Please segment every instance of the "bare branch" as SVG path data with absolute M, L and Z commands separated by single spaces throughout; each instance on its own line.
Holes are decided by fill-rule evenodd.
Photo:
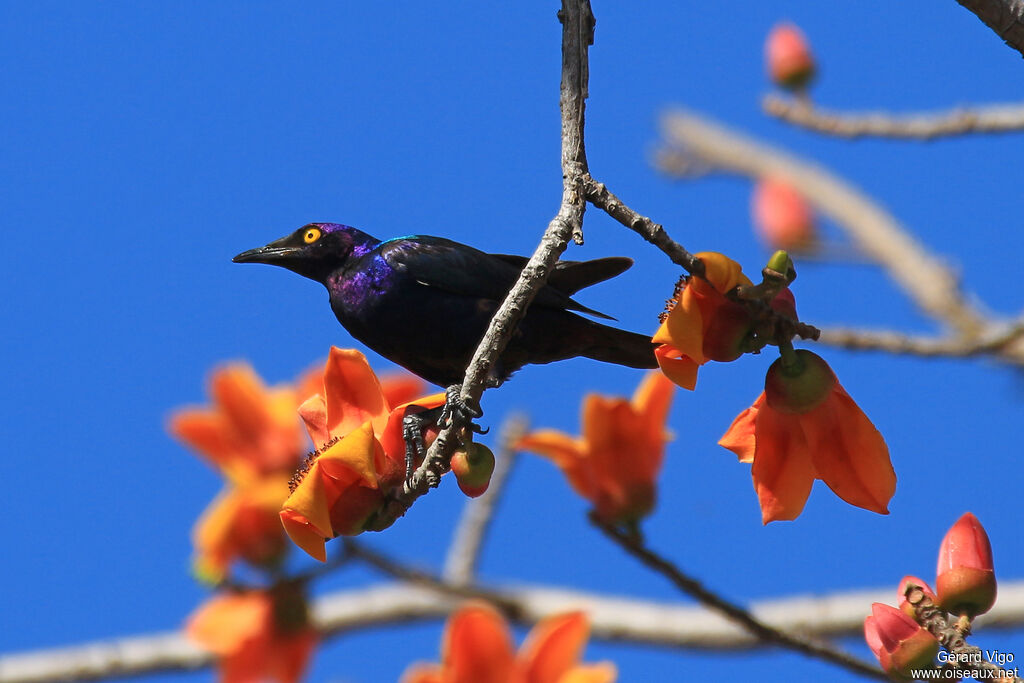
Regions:
M 731 621 L 702 607 L 584 593 L 556 587 L 517 587 L 493 591 L 515 602 L 521 625 L 531 625 L 543 617 L 575 609 L 586 610 L 591 620 L 593 637 L 602 640 L 704 650 L 747 650 L 765 645 Z M 61 681 L 85 681 L 209 667 L 213 658 L 187 640 L 180 631 L 98 641 L 81 645 L 0 656 L 0 683 L 43 683 Z M 458 606 L 460 599 L 423 586 L 388 583 L 352 590 L 334 592 L 316 599 L 313 605 L 313 621 L 325 639 L 356 630 L 420 620 L 442 619 Z M 860 637 L 871 602 L 895 602 L 895 592 L 892 588 L 844 592 L 825 596 L 796 596 L 752 603 L 749 613 L 774 628 L 822 637 Z M 974 623 L 983 629 L 1019 627 L 1024 621 L 1024 582 L 1001 582 L 997 607 Z
M 591 521 L 621 548 L 670 581 L 680 590 L 696 599 L 710 609 L 723 615 L 763 642 L 798 652 L 809 657 L 826 661 L 853 672 L 869 677 L 889 681 L 889 677 L 875 665 L 861 660 L 826 644 L 778 629 L 756 618 L 751 612 L 708 589 L 698 580 L 686 574 L 673 564 L 645 546 L 639 535 L 627 533 L 603 521 L 595 515 L 591 515 Z
M 847 113 L 819 109 L 806 100 L 786 98 L 772 93 L 762 99 L 762 107 L 766 113 L 788 123 L 817 132 L 846 138 L 877 137 L 926 141 L 938 138 L 978 133 L 1004 133 L 1024 130 L 1024 105 L 1009 105 L 963 108 L 937 113 L 918 113 L 897 115 L 887 112 Z
M 1007 45 L 1024 55 L 1024 0 L 957 0 L 958 3 L 976 15 L 983 22 L 1005 41 Z
M 668 148 L 659 155 L 658 162 L 663 170 L 672 174 L 676 158 L 681 158 L 689 168 L 695 163 L 752 178 L 777 177 L 792 185 L 823 213 L 832 217 L 849 235 L 862 251 L 884 267 L 892 277 L 926 313 L 950 326 L 961 336 L 974 337 L 985 327 L 986 321 L 965 299 L 960 290 L 955 273 L 929 253 L 895 218 L 865 195 L 820 166 L 734 132 L 691 113 L 676 111 L 664 117 L 663 126 Z
M 926 357 L 947 357 L 962 358 L 988 356 L 1012 365 L 1024 366 L 1024 356 L 1021 352 L 1019 341 L 1024 334 L 1024 324 L 1019 323 L 1010 326 L 994 335 L 985 335 L 972 340 L 960 338 L 939 338 L 907 335 L 892 331 L 878 330 L 822 329 L 819 341 L 834 346 L 856 350 L 871 350 Z
M 533 298 L 544 285 L 554 265 L 573 237 L 581 240 L 582 221 L 586 203 L 580 190 L 580 180 L 588 171 L 584 143 L 584 111 L 588 88 L 588 49 L 593 40 L 594 20 L 588 0 L 563 0 L 559 18 L 562 23 L 562 74 L 560 92 L 563 189 L 560 207 L 544 234 L 539 245 L 493 318 L 467 369 L 462 388 L 462 399 L 477 404 L 491 376 L 491 371 Z M 403 493 L 388 509 L 385 519 L 401 516 L 416 499 L 439 482 L 459 441 L 455 425 L 442 431 L 431 446 L 421 466 L 414 472 Z
M 467 501 L 447 555 L 442 576 L 446 581 L 456 585 L 467 585 L 472 582 L 484 540 L 505 485 L 518 456 L 515 445 L 528 431 L 528 419 L 522 415 L 512 415 L 506 419 L 499 433 L 499 442 L 495 465 L 487 491 L 478 498 Z

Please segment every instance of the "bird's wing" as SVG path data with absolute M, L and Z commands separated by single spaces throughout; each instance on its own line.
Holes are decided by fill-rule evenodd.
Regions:
M 607 257 L 585 261 L 558 261 L 548 279 L 548 284 L 566 294 L 571 295 L 582 289 L 617 276 L 633 266 L 633 259 L 626 257 Z M 512 265 L 520 271 L 526 264 L 528 259 L 522 256 L 503 254 L 492 254 L 496 257 Z
M 516 281 L 522 266 L 517 266 L 502 258 L 444 238 L 421 236 L 411 236 L 386 241 L 377 249 L 391 267 L 410 276 L 423 285 L 458 294 L 501 302 Z M 564 292 L 552 286 L 545 286 L 537 294 L 533 304 L 544 307 L 573 310 L 606 319 L 613 318 L 584 306 L 573 300 Z

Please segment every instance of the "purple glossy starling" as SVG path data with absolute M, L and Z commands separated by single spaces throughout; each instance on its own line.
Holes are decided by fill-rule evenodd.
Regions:
M 311 223 L 268 245 L 238 254 L 232 261 L 273 264 L 326 285 L 332 310 L 340 323 L 361 343 L 428 381 L 445 387 L 460 383 L 473 354 L 490 321 L 527 261 L 524 257 L 483 252 L 447 239 L 428 236 L 408 236 L 382 241 L 352 227 L 331 223 Z M 633 264 L 630 258 L 612 257 L 583 262 L 559 261 L 526 313 L 492 371 L 491 382 L 497 386 L 525 364 L 541 364 L 580 356 L 637 368 L 654 368 L 656 362 L 650 337 L 599 324 L 576 313 L 611 319 L 571 299 L 576 291 L 620 274 Z

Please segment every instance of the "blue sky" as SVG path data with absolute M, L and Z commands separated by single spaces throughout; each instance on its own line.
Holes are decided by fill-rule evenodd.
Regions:
M 290 379 L 336 346 L 356 344 L 334 320 L 320 286 L 276 268 L 232 265 L 229 257 L 315 220 L 348 223 L 380 237 L 416 233 L 446 236 L 491 251 L 529 254 L 560 201 L 558 94 L 560 30 L 553 3 L 53 3 L 0 3 L 0 59 L 5 63 L 0 121 L 3 250 L 2 411 L 5 560 L 0 564 L 0 652 L 16 651 L 176 627 L 207 592 L 188 576 L 189 528 L 220 485 L 217 475 L 164 434 L 165 418 L 175 406 L 204 401 L 204 377 L 219 362 L 247 358 L 271 383 Z M 767 258 L 749 230 L 749 183 L 734 178 L 674 184 L 649 167 L 659 111 L 680 103 L 819 161 L 876 197 L 962 274 L 965 286 L 996 314 L 1019 310 L 1021 138 L 1013 135 L 921 143 L 828 141 L 765 119 L 757 104 L 766 87 L 761 59 L 764 35 L 776 20 L 790 18 L 805 28 L 822 66 L 815 99 L 837 108 L 915 110 L 1021 99 L 1021 57 L 958 4 L 872 0 L 833 4 L 743 1 L 732 3 L 596 3 L 586 149 L 594 175 L 690 249 L 725 251 L 755 274 Z M 762 527 L 747 469 L 714 443 L 733 417 L 758 395 L 770 355 L 704 369 L 698 393 L 677 395 L 659 508 L 645 527 L 651 544 L 728 596 L 742 600 L 895 584 L 907 572 L 931 578 L 940 536 L 965 509 L 974 511 L 991 534 L 1000 578 L 1021 577 L 1019 423 L 1022 389 L 1014 372 L 978 361 L 921 360 L 822 350 L 846 387 L 887 437 L 900 481 L 888 518 L 848 507 L 819 484 L 799 521 Z M 672 589 L 604 541 L 585 521 L 585 507 L 550 464 L 529 456 L 518 467 L 481 565 L 484 578 L 548 583 L 663 600 L 678 599 Z M 629 272 L 578 297 L 635 330 L 650 332 L 679 272 L 662 255 L 593 209 L 586 215 L 586 246 L 569 248 L 568 259 L 629 254 L 637 263 Z M 936 331 L 875 268 L 801 265 L 794 289 L 804 321 Z M 529 410 L 536 424 L 577 433 L 580 397 L 587 391 L 629 395 L 640 378 L 635 371 L 578 360 L 524 370 L 483 403 L 492 426 L 511 410 Z M 668 681 L 736 674 L 771 681 L 854 678 L 792 655 L 760 652 L 737 657 L 593 643 L 587 657 L 615 659 L 625 680 Z M 436 657 L 441 626 L 433 624 L 347 636 L 324 646 L 313 663 L 311 680 L 394 681 L 408 661 Z M 428 567 L 438 566 L 464 498 L 449 481 L 389 531 L 365 539 L 376 547 Z M 978 644 L 1012 652 L 1022 638 L 982 631 Z M 323 589 L 360 585 L 369 575 L 352 571 L 322 582 Z M 158 680 L 210 680 L 201 672 Z

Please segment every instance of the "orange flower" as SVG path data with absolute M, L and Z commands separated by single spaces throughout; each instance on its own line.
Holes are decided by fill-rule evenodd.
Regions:
M 517 654 L 514 650 L 511 635 L 504 619 L 494 609 L 483 603 L 470 603 L 457 611 L 448 620 L 442 644 L 442 661 L 440 665 L 413 665 L 403 676 L 402 683 L 612 683 L 618 674 L 611 662 L 583 666 L 578 663 L 588 637 L 589 623 L 583 612 L 574 612 L 545 618 L 536 625 Z
M 282 585 L 268 591 L 254 591 L 216 596 L 200 607 L 190 618 L 185 632 L 193 641 L 219 657 L 219 678 L 222 683 L 260 683 L 271 680 L 283 683 L 297 683 L 302 676 L 316 642 L 316 633 L 309 623 L 305 598 L 294 586 Z
M 214 404 L 212 409 L 193 408 L 179 411 L 170 420 L 169 431 L 216 466 L 231 480 L 237 482 L 248 481 L 266 474 L 293 470 L 307 447 L 296 413 L 299 401 L 293 388 L 286 386 L 268 389 L 251 367 L 245 364 L 235 364 L 218 369 L 210 378 L 210 391 Z
M 382 383 L 370 367 L 364 355 L 357 350 L 332 347 L 322 375 L 322 391 L 306 399 L 299 407 L 299 412 L 314 443 L 319 447 L 334 438 L 342 437 L 369 421 L 391 456 L 399 447 L 404 461 L 404 441 L 401 437 L 402 420 L 411 407 L 430 409 L 444 404 L 444 392 L 412 400 L 418 390 L 423 388 L 423 383 L 416 378 L 394 377 Z
M 283 474 L 269 475 L 253 483 L 240 487 L 227 487 L 201 516 L 193 531 L 195 551 L 194 570 L 201 579 L 216 583 L 222 579 L 233 561 L 240 558 L 256 566 L 277 564 L 287 549 L 285 534 L 279 519 L 279 510 L 288 493 L 288 476 Z
M 393 490 L 403 484 L 405 473 L 405 444 L 402 432 L 402 422 L 407 412 L 444 405 L 445 395 L 440 393 L 392 407 L 380 382 L 360 352 L 332 347 L 323 374 L 323 392 L 305 400 L 299 411 L 318 449 L 303 468 L 298 481 L 279 514 L 288 536 L 309 554 L 322 561 L 326 561 L 325 542 L 338 535 L 356 535 L 371 526 Z M 403 392 L 409 395 L 407 382 Z
M 795 24 L 783 22 L 777 25 L 770 31 L 765 46 L 765 55 L 768 72 L 772 81 L 781 86 L 793 90 L 800 90 L 807 86 L 814 75 L 815 69 L 814 59 L 805 36 Z
M 749 330 L 750 320 L 747 311 L 740 305 L 728 299 L 725 295 L 739 285 L 751 285 L 750 281 L 741 271 L 740 265 L 722 254 L 711 252 L 703 252 L 696 255 L 705 265 L 705 279 L 691 276 L 676 297 L 676 302 L 664 318 L 652 341 L 660 345 L 654 351 L 662 372 L 678 385 L 691 390 L 695 389 L 698 367 L 709 360 L 732 361 L 742 353 L 741 345 Z
M 752 212 L 754 227 L 761 238 L 772 248 L 794 250 L 812 247 L 816 239 L 814 219 L 809 205 L 802 195 L 786 182 L 771 178 L 759 181 L 755 188 L 752 200 Z
M 634 522 L 647 515 L 653 508 L 655 500 L 655 481 L 662 464 L 665 443 L 668 437 L 665 425 L 674 387 L 661 373 L 651 371 L 642 382 L 631 400 L 589 394 L 584 398 L 582 414 L 582 438 L 574 438 L 554 430 L 540 430 L 523 438 L 518 444 L 519 448 L 535 452 L 549 458 L 562 469 L 574 489 L 582 496 L 591 501 L 602 518 L 611 522 Z
M 752 477 L 762 511 L 763 523 L 796 518 L 803 509 L 815 479 L 822 479 L 843 501 L 882 514 L 888 514 L 887 505 L 895 491 L 896 478 L 883 437 L 841 386 L 825 361 L 809 351 L 798 350 L 789 370 L 781 358 L 772 365 L 766 378 L 765 390 L 751 407 L 737 417 L 719 443 L 739 456 L 741 462 L 752 463 Z

